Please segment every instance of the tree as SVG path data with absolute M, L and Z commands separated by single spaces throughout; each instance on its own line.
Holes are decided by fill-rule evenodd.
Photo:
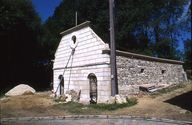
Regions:
M 117 49 L 129 51 L 162 57 L 167 57 L 175 59 L 175 53 L 177 53 L 178 41 L 178 26 L 177 20 L 181 15 L 183 11 L 183 7 L 188 0 L 182 0 L 184 1 L 176 0 L 159 1 L 155 0 L 121 0 L 115 2 L 116 8 L 116 35 Z M 62 31 L 74 26 L 75 26 L 75 11 L 78 10 L 78 23 L 81 23 L 87 20 L 91 21 L 92 27 L 97 34 L 106 42 L 109 42 L 109 28 L 108 5 L 108 0 L 103 1 L 99 0 L 96 1 L 92 0 L 65 0 L 57 7 L 53 16 L 47 20 L 44 26 L 48 31 L 47 31 L 49 35 L 45 35 L 44 39 L 46 39 L 45 44 L 52 46 L 51 49 L 51 56 L 53 59 L 53 54 L 58 44 L 60 37 L 58 34 Z M 165 46 L 170 46 L 169 52 L 165 56 L 159 51 L 158 47 L 162 48 L 165 44 Z M 165 41 L 170 41 L 166 44 Z
M 1 80 L 0 78 L 1 87 L 2 89 L 5 85 L 6 87 L 13 86 L 20 83 L 25 82 L 28 84 L 36 79 L 37 68 L 35 68 L 37 64 L 37 62 L 39 58 L 39 35 L 41 28 L 41 21 L 34 9 L 30 0 L 1 0 L 0 3 L 0 38 L 2 42 L 1 43 L 1 50 L 3 50 L 3 52 L 1 52 L 3 61 L 1 61 L 3 68 L 2 66 L 1 73 Z
M 184 43 L 184 49 L 185 47 L 184 52 L 184 56 L 185 66 L 184 64 L 185 68 L 185 69 L 189 69 L 192 70 L 192 40 L 191 39 L 187 39 Z
M 155 47 L 155 52 L 157 56 L 162 57 L 173 59 L 179 59 L 179 58 L 178 54 L 181 52 L 178 50 L 177 51 L 178 45 L 178 43 L 180 38 L 183 34 L 183 26 L 179 25 L 182 23 L 179 21 L 181 19 L 184 12 L 184 9 L 189 0 L 182 0 L 184 1 L 176 0 L 170 0 L 166 1 L 159 1 L 155 4 L 159 4 L 161 7 L 161 8 L 154 12 L 152 18 L 151 17 L 152 27 L 150 28 L 154 29 Z M 167 47 L 169 46 L 169 49 L 164 49 L 164 51 L 160 51 L 164 46 Z M 165 56 L 164 53 L 165 50 L 167 54 Z

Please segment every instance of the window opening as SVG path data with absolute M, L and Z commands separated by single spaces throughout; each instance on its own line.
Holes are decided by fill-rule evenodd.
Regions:
M 143 73 L 144 71 L 144 69 L 141 69 L 140 73 Z
M 73 34 L 72 39 L 72 40 L 75 45 L 76 41 L 76 36 L 74 35 Z
M 166 71 L 167 70 L 162 70 L 161 72 L 163 75 Z

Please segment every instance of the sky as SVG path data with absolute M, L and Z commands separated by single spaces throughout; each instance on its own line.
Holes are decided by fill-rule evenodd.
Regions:
M 39 15 L 40 16 L 42 21 L 45 22 L 45 21 L 48 17 L 53 15 L 55 8 L 60 4 L 62 0 L 32 0 L 32 4 L 34 5 L 36 11 Z

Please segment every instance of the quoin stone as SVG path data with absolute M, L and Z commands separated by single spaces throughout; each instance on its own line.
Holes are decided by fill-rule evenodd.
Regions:
M 54 91 L 57 96 L 65 94 L 68 90 L 81 90 L 79 102 L 86 103 L 94 102 L 97 103 L 106 103 L 110 100 L 111 94 L 111 76 L 110 53 L 110 49 L 108 44 L 106 43 L 91 29 L 89 20 L 88 21 L 62 32 L 61 33 L 62 37 L 58 47 L 56 51 L 55 56 L 53 67 L 53 87 Z M 153 85 L 164 84 L 168 85 L 181 83 L 187 81 L 186 74 L 182 66 L 183 62 L 174 60 L 152 57 L 133 53 L 116 50 L 116 54 L 117 69 L 119 94 L 123 96 L 133 94 L 139 92 L 139 86 L 143 84 L 149 84 Z

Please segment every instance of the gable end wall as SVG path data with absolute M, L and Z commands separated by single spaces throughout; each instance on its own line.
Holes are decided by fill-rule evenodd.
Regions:
M 59 96 L 60 90 L 59 88 L 57 91 L 58 86 L 60 81 L 59 81 L 58 77 L 63 74 L 63 73 L 65 69 L 64 78 L 64 93 L 68 90 L 81 90 L 81 93 L 80 102 L 87 103 L 89 103 L 90 99 L 90 89 L 88 76 L 90 73 L 94 73 L 96 75 L 97 79 L 97 84 L 98 102 L 106 102 L 109 98 L 111 94 L 110 75 L 111 75 L 110 70 L 110 64 L 109 66 L 110 59 L 108 54 L 102 54 L 102 50 L 107 49 L 109 49 L 107 45 L 98 37 L 90 27 L 85 27 L 76 31 L 75 31 L 78 35 L 77 37 L 78 43 L 76 48 L 74 54 L 69 61 L 67 68 L 64 68 L 66 65 L 70 56 L 72 49 L 71 49 L 69 44 L 71 39 L 71 34 L 73 33 L 67 34 L 65 34 L 62 38 L 55 55 L 55 60 L 53 68 L 54 72 L 54 90 L 56 93 L 56 89 Z

